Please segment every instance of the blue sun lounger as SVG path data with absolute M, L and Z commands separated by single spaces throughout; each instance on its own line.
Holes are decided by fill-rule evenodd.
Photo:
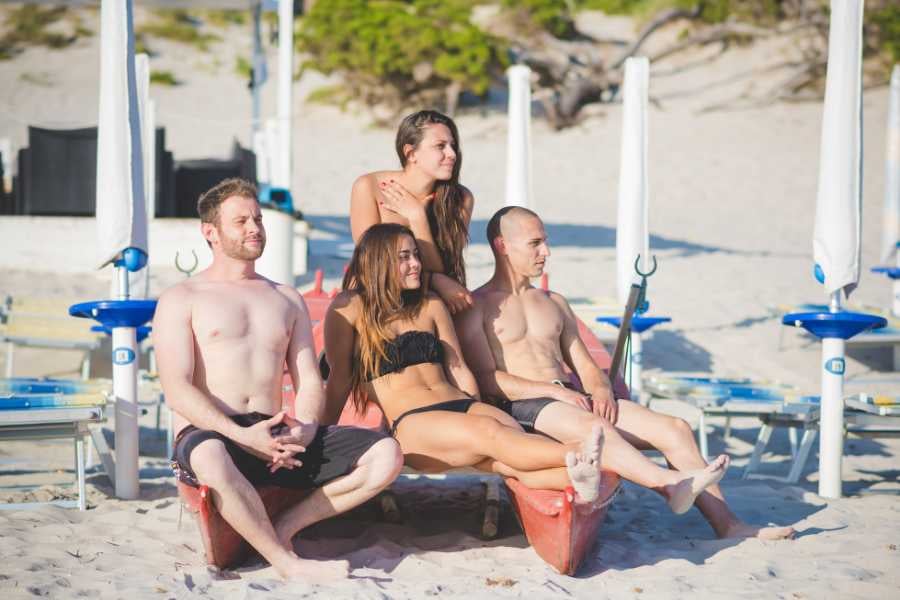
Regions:
M 74 443 L 77 500 L 59 500 L 48 503 L 68 507 L 86 508 L 85 489 L 85 455 L 84 442 L 91 432 L 88 426 L 104 422 L 107 394 L 100 383 L 87 381 L 8 379 L 0 381 L 0 440 L 22 440 L 72 438 Z M 45 503 L 0 504 L 0 510 L 33 508 Z
M 761 422 L 761 427 L 749 462 L 743 474 L 744 479 L 754 477 L 760 465 L 761 458 L 775 427 L 788 427 L 790 433 L 792 464 L 789 474 L 783 479 L 790 482 L 797 482 L 817 435 L 819 414 L 818 396 L 801 396 L 795 388 L 783 384 L 742 379 L 715 378 L 694 376 L 653 376 L 646 381 L 644 389 L 656 396 L 683 401 L 695 407 L 700 413 L 697 435 L 701 453 L 706 460 L 709 456 L 707 425 L 708 416 L 717 416 L 726 418 L 725 437 L 730 436 L 730 422 L 733 417 L 757 417 Z M 803 435 L 798 442 L 797 432 L 803 430 Z

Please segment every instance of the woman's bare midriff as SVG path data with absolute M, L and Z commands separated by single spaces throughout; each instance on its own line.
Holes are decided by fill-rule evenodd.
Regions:
M 383 376 L 372 381 L 365 388 L 370 400 L 379 404 L 389 422 L 393 424 L 394 420 L 407 411 L 443 402 L 468 398 L 467 394 L 461 391 L 448 382 L 444 374 L 443 365 L 435 363 L 425 363 L 410 366 L 400 371 Z

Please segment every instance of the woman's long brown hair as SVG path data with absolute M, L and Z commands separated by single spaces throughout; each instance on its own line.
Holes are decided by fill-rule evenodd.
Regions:
M 425 302 L 425 290 L 421 287 L 415 290 L 403 290 L 399 279 L 398 258 L 399 242 L 404 235 L 416 241 L 410 228 L 398 224 L 384 223 L 373 225 L 363 234 L 356 247 L 344 277 L 342 287 L 344 291 L 356 293 L 361 299 L 362 309 L 356 325 L 358 340 L 351 371 L 352 402 L 359 412 L 365 408 L 367 400 L 363 387 L 366 382 L 378 376 L 382 362 L 387 359 L 385 344 L 394 337 L 390 332 L 389 324 L 398 320 L 411 320 L 417 317 Z
M 457 127 L 451 118 L 439 112 L 431 110 L 423 110 L 405 117 L 398 128 L 395 146 L 402 167 L 406 167 L 408 157 L 404 150 L 407 144 L 414 148 L 418 147 L 424 137 L 427 126 L 434 124 L 443 124 L 450 130 L 452 137 L 452 147 L 456 154 L 456 159 L 450 179 L 437 181 L 434 188 L 434 198 L 428 205 L 426 212 L 438 252 L 443 262 L 446 274 L 465 286 L 466 282 L 463 252 L 469 241 L 468 229 L 463 213 L 464 191 L 458 180 L 462 163 L 462 155 Z

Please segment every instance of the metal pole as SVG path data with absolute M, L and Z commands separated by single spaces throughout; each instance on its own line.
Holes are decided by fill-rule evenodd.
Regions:
M 139 496 L 138 467 L 139 434 L 137 396 L 137 369 L 136 352 L 137 348 L 136 329 L 132 327 L 117 327 L 112 329 L 113 381 L 113 390 L 115 398 L 115 434 L 116 446 L 115 479 L 116 497 L 128 500 L 135 499 Z
M 841 474 L 844 430 L 843 407 L 843 391 L 845 340 L 838 338 L 822 338 L 822 358 L 823 364 L 820 427 L 819 471 L 819 496 L 826 498 L 840 498 L 842 494 L 842 479 Z

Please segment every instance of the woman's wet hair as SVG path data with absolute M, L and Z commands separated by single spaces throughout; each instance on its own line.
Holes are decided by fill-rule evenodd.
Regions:
M 462 164 L 462 155 L 457 127 L 451 118 L 439 112 L 431 110 L 422 110 L 405 117 L 399 125 L 395 142 L 395 148 L 402 167 L 406 166 L 409 156 L 404 150 L 408 144 L 415 150 L 424 138 L 428 125 L 441 124 L 449 128 L 452 138 L 452 147 L 456 154 L 456 159 L 450 179 L 437 181 L 434 188 L 434 198 L 428 205 L 426 212 L 437 249 L 444 265 L 445 273 L 463 285 L 466 284 L 463 252 L 469 240 L 469 236 L 463 208 L 464 200 L 464 189 L 459 183 L 459 176 Z
M 358 338 L 351 373 L 352 400 L 357 410 L 363 410 L 367 400 L 362 388 L 366 382 L 376 377 L 384 360 L 388 360 L 385 348 L 386 343 L 393 338 L 388 325 L 397 320 L 411 320 L 417 317 L 425 302 L 425 289 L 403 290 L 399 274 L 399 245 L 403 236 L 409 236 L 415 244 L 415 237 L 410 229 L 398 224 L 384 223 L 374 225 L 365 232 L 357 244 L 344 277 L 342 287 L 344 291 L 353 292 L 360 297 L 362 308 L 357 324 Z

